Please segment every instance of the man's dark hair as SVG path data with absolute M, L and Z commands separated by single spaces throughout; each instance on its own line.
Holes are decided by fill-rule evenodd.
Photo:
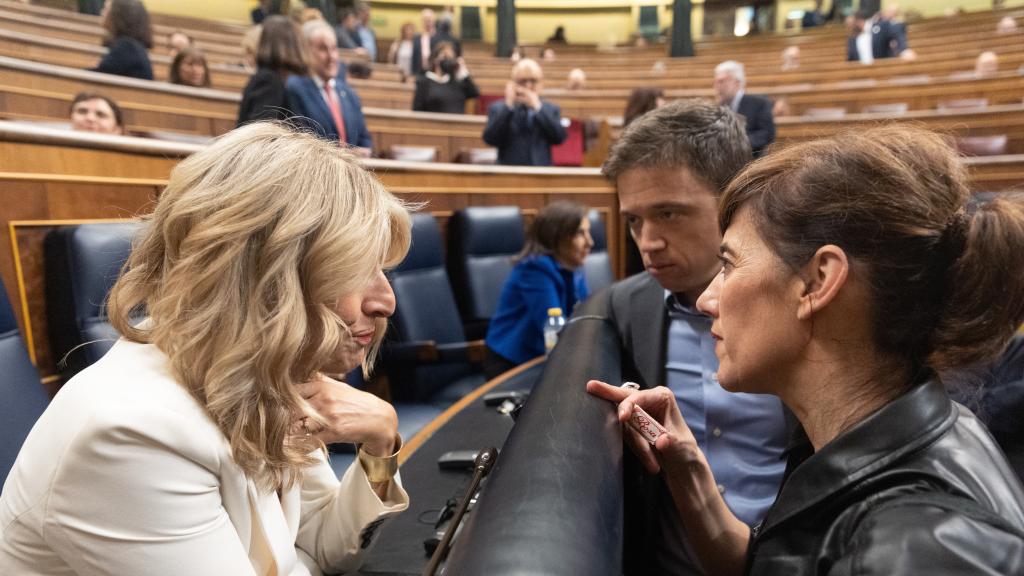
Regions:
M 698 99 L 676 101 L 638 117 L 623 132 L 611 149 L 608 157 L 602 167 L 602 174 L 614 183 L 622 173 L 634 168 L 688 168 L 694 176 L 708 185 L 716 196 L 722 192 L 728 183 L 753 157 L 742 119 L 727 108 Z

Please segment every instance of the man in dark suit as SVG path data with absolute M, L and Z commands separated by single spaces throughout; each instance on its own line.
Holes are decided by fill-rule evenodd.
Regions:
M 289 107 L 303 123 L 323 138 L 334 140 L 355 147 L 355 151 L 364 156 L 369 156 L 372 148 L 372 139 L 365 122 L 358 96 L 342 79 L 338 79 L 339 55 L 334 30 L 323 20 L 313 20 L 303 25 L 302 32 L 311 56 L 310 76 L 291 76 L 287 83 L 287 96 Z
M 412 70 L 412 74 L 415 76 L 423 73 L 429 69 L 429 60 L 434 42 L 434 38 L 437 33 L 436 18 L 434 11 L 430 9 L 424 9 L 421 13 L 421 19 L 423 31 L 413 37 Z
M 761 521 L 775 498 L 785 467 L 781 457 L 790 431 L 780 400 L 771 396 L 725 392 L 717 383 L 716 343 L 710 332 L 711 318 L 696 310 L 696 300 L 720 270 L 717 200 L 729 181 L 751 158 L 750 145 L 739 117 L 727 108 L 696 100 L 681 100 L 647 113 L 630 124 L 613 147 L 601 171 L 616 187 L 621 212 L 641 252 L 646 272 L 624 279 L 596 297 L 608 298 L 608 316 L 619 332 L 623 350 L 622 377 L 646 388 L 665 385 L 672 390 L 682 413 L 704 453 L 729 508 L 741 520 L 752 526 Z M 662 477 L 646 475 L 635 458 L 626 458 L 625 483 L 626 536 L 624 554 L 624 574 L 702 574 Z
M 822 11 L 823 0 L 816 0 L 814 9 L 805 11 L 802 18 L 802 29 L 807 29 L 824 25 L 826 18 Z
M 883 19 L 878 14 L 872 15 L 862 11 L 855 15 L 850 25 L 848 41 L 848 61 L 859 61 L 866 64 L 870 64 L 876 59 L 890 58 L 899 56 L 907 47 L 907 42 L 905 26 L 899 23 Z
M 542 87 L 543 77 L 541 66 L 531 59 L 522 59 L 513 67 L 512 80 L 506 84 L 505 99 L 491 104 L 488 110 L 488 118 L 482 139 L 488 144 L 498 148 L 498 164 L 507 165 L 548 166 L 552 163 L 551 146 L 563 142 L 567 137 L 567 132 L 561 123 L 559 107 L 540 98 L 539 94 Z
M 772 103 L 765 97 L 745 94 L 745 72 L 742 63 L 730 60 L 721 63 L 715 68 L 714 88 L 719 104 L 729 108 L 746 119 L 746 130 L 755 159 L 763 155 L 766 148 L 775 140 L 775 128 L 772 110 Z

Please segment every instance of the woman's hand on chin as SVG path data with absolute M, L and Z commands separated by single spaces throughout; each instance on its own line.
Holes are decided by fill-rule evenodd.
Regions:
M 298 385 L 300 394 L 326 423 L 323 427 L 313 419 L 306 417 L 301 419 L 300 426 L 307 432 L 316 436 L 326 444 L 337 443 L 353 443 L 362 444 L 362 449 L 371 455 L 384 457 L 392 455 L 396 447 L 398 419 L 394 408 L 387 402 L 370 393 L 359 390 L 345 383 L 318 373 L 314 380 Z

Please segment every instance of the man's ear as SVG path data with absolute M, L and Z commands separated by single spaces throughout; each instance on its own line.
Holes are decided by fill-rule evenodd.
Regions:
M 849 274 L 849 261 L 844 251 L 837 246 L 829 244 L 819 248 L 803 269 L 803 288 L 797 312 L 798 319 L 807 320 L 833 302 L 846 282 Z

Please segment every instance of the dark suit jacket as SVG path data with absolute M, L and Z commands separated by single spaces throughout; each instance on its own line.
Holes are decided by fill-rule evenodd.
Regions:
M 488 110 L 488 121 L 483 133 L 483 140 L 488 144 L 498 148 L 498 164 L 506 165 L 551 166 L 551 145 L 563 142 L 567 137 L 567 132 L 561 124 L 559 107 L 543 100 L 541 109 L 535 113 L 531 124 L 525 125 L 523 116 L 529 112 L 523 107 L 509 108 L 503 99 L 491 104 Z
M 318 135 L 329 140 L 338 140 L 339 135 L 325 99 L 313 78 L 306 76 L 293 76 L 288 79 L 286 86 L 289 108 L 299 117 L 298 121 L 312 130 Z M 344 81 L 336 81 L 335 86 L 340 102 L 346 133 L 346 142 L 352 146 L 372 148 L 372 139 L 365 122 L 361 107 L 361 102 L 355 92 Z
M 624 482 L 625 535 L 624 540 L 624 575 L 703 575 L 696 561 L 696 555 L 687 552 L 688 545 L 670 493 L 661 476 L 649 476 L 629 450 L 625 449 Z M 643 272 L 613 284 L 607 291 L 600 292 L 590 299 L 608 298 L 607 316 L 616 327 L 622 346 L 622 379 L 639 383 L 643 390 L 666 384 L 667 331 L 669 326 L 664 289 L 650 274 Z M 797 420 L 787 408 L 784 412 L 789 432 L 797 429 Z
M 448 82 L 443 84 L 421 74 L 416 79 L 414 97 L 412 107 L 414 111 L 436 112 L 443 113 L 464 114 L 466 100 L 479 97 L 479 90 L 470 76 L 460 80 L 451 77 Z
M 775 128 L 771 101 L 763 97 L 754 95 L 744 94 L 739 103 L 737 112 L 746 118 L 746 130 L 755 158 L 762 156 L 766 147 L 775 140 Z
M 906 31 L 904 25 L 881 20 L 865 22 L 865 26 L 872 26 L 872 52 L 875 59 L 889 58 L 897 56 L 907 47 Z M 848 37 L 848 61 L 858 61 L 860 57 L 855 37 Z
M 412 75 L 416 76 L 424 73 L 422 48 L 421 44 L 422 40 L 422 34 L 416 34 L 412 40 L 413 51 L 412 52 Z M 433 46 L 433 38 L 431 38 L 431 46 Z
M 624 500 L 625 524 L 623 573 L 627 575 L 694 575 L 702 573 L 686 549 L 684 534 L 670 494 L 661 476 L 649 476 L 629 450 L 625 449 Z M 643 390 L 664 384 L 668 324 L 664 289 L 649 273 L 643 272 L 613 284 L 608 290 L 608 316 L 618 331 L 622 347 L 622 379 L 639 383 Z
M 282 120 L 293 116 L 288 106 L 285 83 L 280 74 L 270 69 L 260 68 L 249 80 L 244 89 L 236 126 L 240 126 L 250 121 L 265 120 Z
M 118 37 L 109 45 L 107 54 L 103 57 L 98 65 L 94 70 L 98 72 L 149 80 L 154 78 L 147 50 L 144 45 L 132 38 L 124 37 Z

